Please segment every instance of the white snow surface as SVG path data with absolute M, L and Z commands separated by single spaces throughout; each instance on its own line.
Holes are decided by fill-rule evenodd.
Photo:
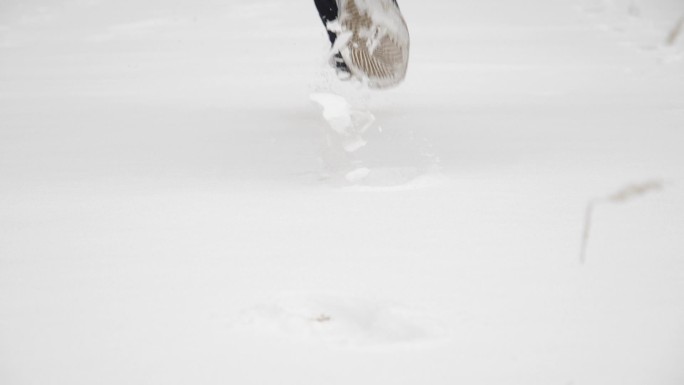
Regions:
M 681 385 L 684 381 L 684 89 L 683 35 L 669 40 L 684 8 L 681 0 L 531 0 L 399 1 L 412 36 L 412 55 L 406 82 L 389 92 L 366 91 L 360 84 L 339 81 L 327 64 L 328 38 L 310 1 L 70 0 L 8 0 L 0 3 L 0 385 L 161 384 L 360 384 Z M 580 256 L 587 204 L 594 204 L 584 263 Z

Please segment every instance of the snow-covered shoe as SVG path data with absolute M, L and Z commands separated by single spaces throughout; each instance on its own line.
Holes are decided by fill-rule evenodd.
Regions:
M 340 36 L 346 35 L 344 41 L 339 50 L 352 75 L 367 82 L 368 86 L 372 88 L 388 88 L 398 85 L 405 77 L 408 64 L 410 41 L 408 29 L 396 3 L 392 0 L 338 0 L 339 6 L 339 20 Z
M 347 80 L 351 79 L 352 75 L 350 70 L 343 58 L 339 52 L 331 57 L 330 61 L 330 65 L 335 69 L 337 76 L 340 80 Z

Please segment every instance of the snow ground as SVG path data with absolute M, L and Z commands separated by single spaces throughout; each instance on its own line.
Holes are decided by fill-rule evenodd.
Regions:
M 684 384 L 684 157 L 682 150 L 684 116 L 683 35 L 670 45 L 666 42 L 684 8 L 680 1 L 521 0 L 514 2 L 487 0 L 415 2 L 400 3 L 412 33 L 412 55 L 407 82 L 393 91 L 371 92 L 338 82 L 326 64 L 326 37 L 310 1 L 193 1 L 13 0 L 0 3 L 0 384 L 47 384 L 561 384 Z M 635 183 L 662 182 L 662 189 L 619 202 L 600 202 L 595 207 L 585 263 L 579 261 L 586 204 Z M 366 131 L 335 132 L 319 103 L 343 118 L 372 121 Z

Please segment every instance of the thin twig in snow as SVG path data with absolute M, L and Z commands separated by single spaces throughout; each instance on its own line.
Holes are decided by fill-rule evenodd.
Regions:
M 663 190 L 663 182 L 659 180 L 653 180 L 642 183 L 630 185 L 618 191 L 603 198 L 596 198 L 589 201 L 586 207 L 583 233 L 582 238 L 580 256 L 580 263 L 583 264 L 586 262 L 586 257 L 589 243 L 594 211 L 596 206 L 601 203 L 623 203 L 653 192 Z
M 597 200 L 590 200 L 587 205 L 585 212 L 585 216 L 583 236 L 581 246 L 580 259 L 580 263 L 584 265 L 589 240 L 593 215 L 594 207 Z
M 614 203 L 622 203 L 647 194 L 652 192 L 659 191 L 663 189 L 663 182 L 659 180 L 652 180 L 640 184 L 636 184 L 630 185 L 619 191 L 615 193 L 608 196 L 607 200 Z
M 669 34 L 667 40 L 667 44 L 671 46 L 675 44 L 682 31 L 684 28 L 684 16 L 682 16 L 675 25 Z

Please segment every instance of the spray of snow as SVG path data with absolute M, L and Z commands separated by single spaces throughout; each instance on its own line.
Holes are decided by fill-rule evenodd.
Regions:
M 367 101 L 353 106 L 348 100 L 355 100 L 353 96 L 347 98 L 337 94 L 324 92 L 310 94 L 310 99 L 322 108 L 322 116 L 330 129 L 325 130 L 325 146 L 322 158 L 326 170 L 334 180 L 367 189 L 394 190 L 414 189 L 433 185 L 439 180 L 438 161 L 425 149 L 420 149 L 421 141 L 416 139 L 413 134 L 405 136 L 405 145 L 417 153 L 398 158 L 389 157 L 382 145 L 383 141 L 382 135 L 383 130 L 376 122 L 376 118 L 369 110 Z M 368 130 L 376 124 L 378 130 Z M 369 141 L 373 141 L 374 145 L 369 146 Z
M 371 113 L 367 111 L 352 109 L 347 100 L 343 97 L 338 95 L 326 93 L 315 93 L 310 95 L 311 100 L 319 104 L 323 109 L 322 114 L 332 130 L 341 137 L 344 150 L 348 152 L 354 152 L 363 147 L 367 144 L 362 135 L 375 122 L 375 116 Z

